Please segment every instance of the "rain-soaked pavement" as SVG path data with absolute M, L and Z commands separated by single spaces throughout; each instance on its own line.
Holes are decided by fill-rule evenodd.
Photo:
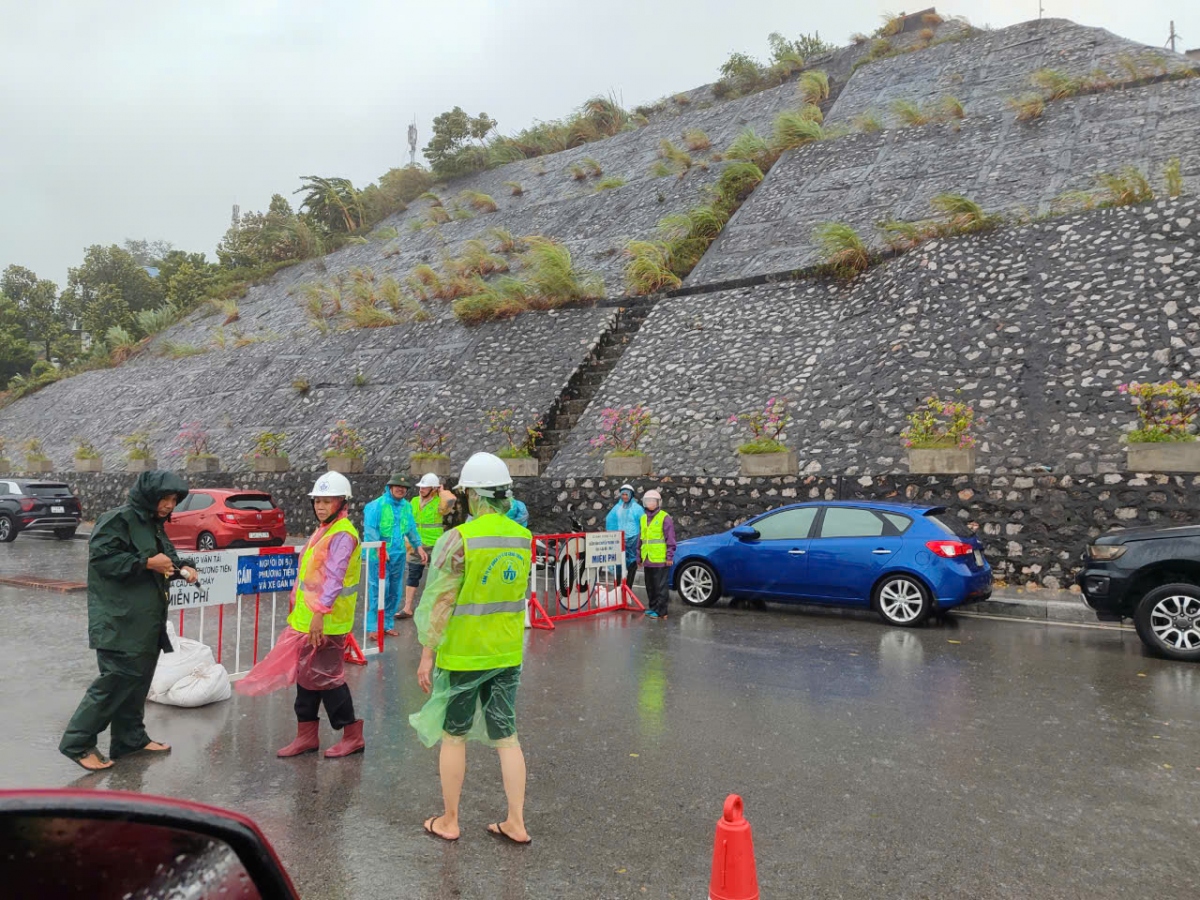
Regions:
M 295 733 L 290 694 L 235 699 L 194 711 L 148 705 L 150 732 L 176 746 L 170 758 L 123 761 L 110 775 L 85 776 L 55 751 L 59 734 L 95 669 L 86 645 L 84 597 L 0 586 L 2 708 L 0 786 L 86 786 L 193 798 L 242 811 L 261 823 L 306 898 L 696 898 L 706 896 L 714 824 L 727 791 L 742 793 L 753 826 L 762 897 L 1195 898 L 1200 892 L 1200 711 L 1200 668 L 1146 657 L 1131 633 L 963 618 L 913 631 L 888 628 L 865 616 L 774 608 L 766 612 L 674 610 L 665 624 L 617 614 L 529 634 L 519 719 L 530 770 L 527 816 L 534 846 L 515 848 L 486 837 L 483 825 L 504 815 L 496 754 L 472 744 L 463 810 L 464 838 L 454 846 L 421 834 L 420 820 L 440 810 L 435 751 L 419 746 L 406 718 L 423 701 L 414 676 L 418 648 L 409 623 L 381 659 L 350 675 L 356 704 L 366 720 L 367 754 L 338 762 L 310 756 L 282 762 L 272 754 Z M 83 576 L 85 545 L 26 537 L 0 548 L 0 570 Z

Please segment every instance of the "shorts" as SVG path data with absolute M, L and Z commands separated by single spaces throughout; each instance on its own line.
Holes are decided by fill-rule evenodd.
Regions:
M 409 559 L 407 563 L 406 586 L 413 588 L 419 588 L 426 566 L 420 562 L 418 557 L 416 560 Z
M 482 706 L 488 738 L 494 742 L 516 734 L 516 701 L 520 678 L 521 666 L 493 670 L 490 677 L 480 683 L 482 673 L 477 671 L 448 671 L 451 688 L 454 692 L 446 707 L 444 729 L 447 734 L 457 737 L 467 736 L 472 727 L 477 706 Z M 456 690 L 458 685 L 477 683 L 475 687 Z

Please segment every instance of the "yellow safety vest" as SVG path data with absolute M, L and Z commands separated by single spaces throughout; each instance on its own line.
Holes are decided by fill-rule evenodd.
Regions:
M 437 651 L 437 667 L 451 671 L 475 671 L 516 666 L 522 662 L 526 602 L 531 566 L 531 532 L 503 515 L 489 513 L 455 528 L 464 542 L 464 579 L 442 644 Z
M 352 630 L 360 577 L 361 561 L 359 550 L 360 537 L 356 529 L 347 517 L 342 517 L 335 522 L 316 544 L 306 547 L 301 560 L 297 577 L 296 601 L 288 620 L 289 625 L 298 632 L 308 633 L 313 614 L 305 600 L 305 594 L 319 595 L 323 586 L 325 574 L 323 567 L 333 537 L 339 534 L 349 534 L 354 540 L 355 544 L 338 594 L 331 611 L 325 616 L 323 632 L 329 635 L 339 635 L 348 633 Z
M 423 507 L 419 496 L 411 498 L 411 503 L 414 517 L 422 544 L 427 548 L 432 548 L 443 533 L 443 518 L 440 512 L 441 499 L 439 494 L 433 493 Z
M 665 511 L 660 509 L 655 514 L 654 518 L 648 522 L 646 515 L 642 515 L 640 522 L 640 555 L 642 563 L 654 563 L 665 564 L 667 560 L 667 549 L 664 534 Z

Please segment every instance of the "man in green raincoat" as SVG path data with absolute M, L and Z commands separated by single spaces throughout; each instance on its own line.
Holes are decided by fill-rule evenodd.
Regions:
M 139 751 L 166 753 L 170 746 L 150 739 L 142 722 L 145 704 L 160 652 L 172 650 L 166 631 L 169 579 L 180 577 L 194 584 L 198 577 L 192 560 L 181 560 L 165 532 L 164 523 L 189 491 L 185 480 L 170 471 L 143 472 L 130 490 L 126 504 L 103 514 L 96 523 L 89 541 L 88 593 L 89 646 L 96 651 L 100 675 L 85 693 L 60 742 L 60 751 L 89 772 L 108 768 L 114 764 L 97 749 L 98 734 L 111 726 L 110 756 L 112 760 Z

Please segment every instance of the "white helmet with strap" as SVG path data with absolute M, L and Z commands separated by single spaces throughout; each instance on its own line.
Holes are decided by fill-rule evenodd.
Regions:
M 419 488 L 438 488 L 441 483 L 439 478 L 434 472 L 429 472 L 421 477 L 416 486 Z
M 350 482 L 343 474 L 336 472 L 326 472 L 319 477 L 309 495 L 310 498 L 339 498 L 352 499 L 352 491 Z
M 463 467 L 460 476 L 458 487 L 473 490 L 480 496 L 490 498 L 506 498 L 511 495 L 512 477 L 505 462 L 496 455 L 485 452 L 477 452 L 470 457 Z

